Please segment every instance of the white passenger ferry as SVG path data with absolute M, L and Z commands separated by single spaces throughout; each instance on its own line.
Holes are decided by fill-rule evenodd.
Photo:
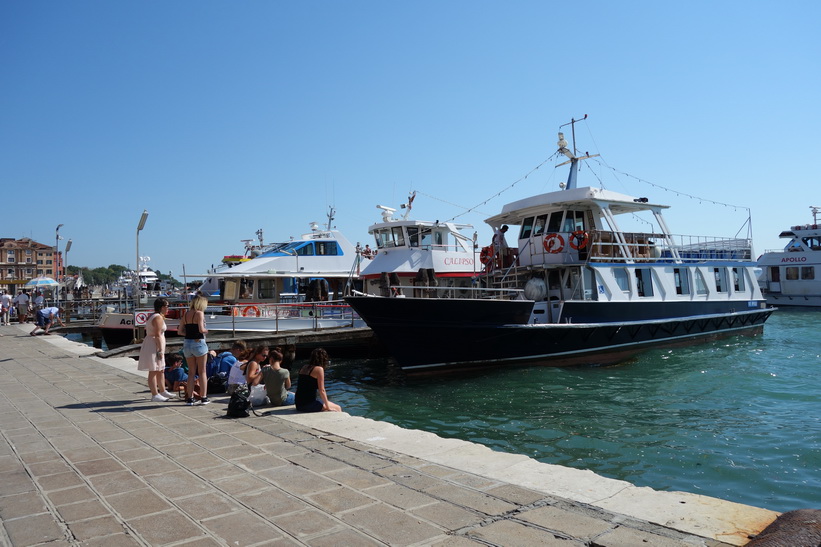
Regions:
M 768 304 L 778 306 L 821 307 L 821 227 L 816 220 L 821 207 L 810 206 L 813 216 L 812 224 L 795 225 L 782 232 L 778 237 L 789 240 L 782 250 L 766 251 L 758 260 L 758 265 L 762 270 L 759 279 L 762 290 Z

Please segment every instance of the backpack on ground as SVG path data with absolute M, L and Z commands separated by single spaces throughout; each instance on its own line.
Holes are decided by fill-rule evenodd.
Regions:
M 242 385 L 232 394 L 227 407 L 227 417 L 232 418 L 238 418 L 249 417 L 251 412 L 257 415 L 256 411 L 254 410 L 250 400 L 250 392 L 246 385 Z
M 221 374 L 217 373 L 208 377 L 208 389 L 207 387 L 208 393 L 218 394 L 226 392 L 227 381 L 226 377 Z

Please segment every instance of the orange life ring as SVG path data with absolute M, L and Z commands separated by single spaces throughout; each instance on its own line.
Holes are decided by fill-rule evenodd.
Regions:
M 570 247 L 576 250 L 580 250 L 585 248 L 589 241 L 589 236 L 588 232 L 582 230 L 578 230 L 573 232 L 569 238 L 569 243 Z
M 564 238 L 560 234 L 556 233 L 550 233 L 545 236 L 543 241 L 543 245 L 544 249 L 547 253 L 555 254 L 561 252 L 564 248 Z M 554 245 L 557 240 L 558 243 Z
M 481 263 L 487 265 L 492 259 L 493 252 L 491 246 L 486 246 L 481 249 L 480 255 L 480 259 Z
M 255 317 L 259 317 L 260 315 L 260 311 L 258 307 L 254 306 L 248 306 L 243 309 L 242 314 L 244 316 L 248 317 L 252 311 Z

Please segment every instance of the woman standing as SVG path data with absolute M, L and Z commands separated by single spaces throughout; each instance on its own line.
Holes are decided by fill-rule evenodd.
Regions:
M 300 412 L 341 411 L 341 407 L 334 403 L 330 402 L 327 396 L 324 383 L 325 373 L 329 360 L 327 353 L 323 348 L 317 348 L 312 351 L 309 362 L 300 369 L 295 399 L 296 410 Z M 318 390 L 321 400 L 315 399 Z
M 154 302 L 155 313 L 150 316 L 145 326 L 146 334 L 140 349 L 138 365 L 138 370 L 148 372 L 148 386 L 152 395 L 152 402 L 164 402 L 175 397 L 165 387 L 164 375 L 165 363 L 164 355 L 166 346 L 165 333 L 166 329 L 165 316 L 170 303 L 164 298 L 157 298 Z
M 195 381 L 199 384 L 200 401 L 202 405 L 210 403 L 207 397 L 207 385 L 206 364 L 208 349 L 205 339 L 205 335 L 208 331 L 206 327 L 204 311 L 207 306 L 207 298 L 198 295 L 192 299 L 190 306 L 181 319 L 177 332 L 184 337 L 183 354 L 188 364 L 188 382 L 186 390 L 186 405 L 195 405 L 194 392 Z

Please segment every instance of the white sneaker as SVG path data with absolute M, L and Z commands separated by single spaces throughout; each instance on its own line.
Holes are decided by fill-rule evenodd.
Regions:
M 154 402 L 164 402 L 168 401 L 168 398 L 164 397 L 162 394 L 158 394 L 153 396 L 151 399 Z
M 159 394 L 167 399 L 176 399 L 177 397 L 177 395 L 169 392 L 168 391 L 164 391 Z

